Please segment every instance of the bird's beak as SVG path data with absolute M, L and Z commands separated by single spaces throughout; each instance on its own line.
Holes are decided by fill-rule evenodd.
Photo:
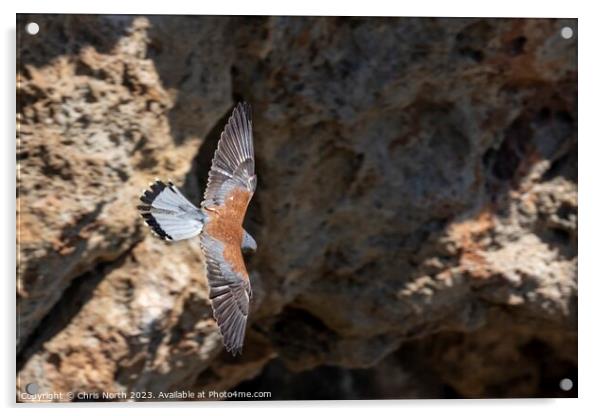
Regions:
M 245 254 L 254 254 L 256 252 L 256 248 L 250 247 L 242 247 L 242 252 Z
M 243 253 L 252 253 L 256 252 L 257 248 L 257 246 L 256 242 L 250 234 L 245 230 L 243 236 L 243 240 L 241 246 Z

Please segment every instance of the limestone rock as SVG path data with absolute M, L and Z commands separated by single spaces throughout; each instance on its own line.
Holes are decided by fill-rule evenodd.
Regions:
M 342 397 L 474 397 L 559 395 L 556 378 L 576 375 L 577 269 L 577 94 L 576 39 L 562 39 L 559 29 L 577 20 L 539 19 L 476 19 L 136 16 L 19 16 L 18 26 L 35 19 L 44 37 L 19 34 L 18 97 L 18 391 L 33 379 L 45 391 L 79 392 L 202 391 L 290 382 L 282 397 L 306 394 L 295 388 L 296 374 L 359 375 L 378 381 L 395 374 L 395 385 L 371 391 L 335 389 Z M 200 201 L 212 155 L 230 109 L 240 98 L 252 103 L 259 184 L 244 225 L 257 239 L 259 251 L 247 261 L 255 293 L 243 356 L 232 358 L 223 351 L 208 301 L 203 260 L 197 240 L 169 245 L 150 237 L 135 212 L 139 192 L 155 177 L 172 178 L 196 204 Z M 254 385 L 243 381 L 261 374 Z

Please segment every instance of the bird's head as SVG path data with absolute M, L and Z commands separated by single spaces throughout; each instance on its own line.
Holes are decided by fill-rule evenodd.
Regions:
M 244 253 L 254 253 L 257 249 L 257 244 L 253 237 L 245 230 L 242 231 L 244 231 L 242 244 L 241 243 L 241 248 Z

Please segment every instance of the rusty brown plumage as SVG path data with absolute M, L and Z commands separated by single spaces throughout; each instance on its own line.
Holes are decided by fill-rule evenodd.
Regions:
M 243 222 L 247 208 L 255 190 L 257 179 L 254 171 L 255 167 L 250 106 L 240 102 L 235 108 L 223 131 L 213 158 L 201 207 L 193 205 L 171 182 L 156 181 L 143 191 L 138 209 L 145 222 L 160 238 L 170 241 L 177 241 L 191 238 L 200 234 L 201 245 L 205 258 L 211 305 L 226 349 L 234 354 L 242 352 L 250 301 L 252 294 L 250 281 L 241 250 L 255 250 L 258 244 L 243 228 Z
M 220 206 L 204 209 L 208 216 L 208 220 L 203 231 L 224 244 L 223 255 L 224 260 L 228 263 L 234 272 L 239 273 L 248 280 L 248 275 L 240 248 L 242 243 L 243 235 L 243 230 L 242 226 L 246 210 L 252 196 L 250 192 L 242 188 L 235 188 L 225 197 L 225 204 Z
M 243 344 L 251 294 L 250 282 L 241 249 L 246 233 L 242 227 L 246 210 L 255 190 L 256 182 L 254 165 L 252 126 L 249 106 L 243 103 L 236 106 L 222 133 L 213 159 L 202 206 L 206 219 L 201 236 L 201 244 L 205 254 L 210 291 L 210 298 L 214 315 L 220 329 L 226 349 L 234 354 L 241 352 Z

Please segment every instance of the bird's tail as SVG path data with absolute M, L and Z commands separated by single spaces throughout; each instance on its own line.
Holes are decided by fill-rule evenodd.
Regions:
M 165 240 L 172 241 L 182 240 L 194 237 L 201 232 L 205 221 L 205 216 L 201 210 L 193 204 L 170 182 L 166 184 L 160 180 L 156 180 L 155 182 L 149 185 L 149 189 L 144 190 L 140 198 L 143 204 L 138 206 L 138 210 L 148 226 L 153 230 L 156 235 Z

